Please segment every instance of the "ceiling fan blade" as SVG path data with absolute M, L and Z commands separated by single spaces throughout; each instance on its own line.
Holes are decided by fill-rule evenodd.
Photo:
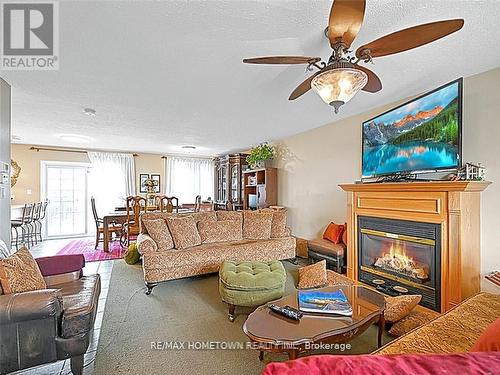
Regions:
M 349 47 L 357 35 L 362 25 L 365 11 L 365 0 L 334 0 L 330 13 L 328 29 L 328 37 L 332 46 L 341 40 Z
M 371 57 L 379 57 L 397 53 L 412 49 L 434 41 L 459 30 L 463 27 L 464 19 L 454 19 L 429 23 L 416 26 L 401 30 L 382 37 L 360 47 L 356 51 L 356 57 L 363 58 L 365 50 L 369 49 Z
M 322 71 L 318 71 L 309 77 L 305 80 L 290 94 L 289 99 L 290 100 L 294 100 L 301 96 L 311 89 L 311 82 L 315 76 L 319 74 Z
M 310 64 L 315 63 L 321 61 L 320 57 L 295 56 L 271 56 L 269 57 L 265 57 L 249 58 L 243 59 L 243 63 L 256 64 Z
M 368 81 L 367 83 L 362 90 L 367 92 L 374 93 L 380 91 L 382 88 L 382 84 L 379 78 L 374 72 L 370 70 L 365 67 L 359 65 L 355 65 L 355 68 L 360 70 L 366 73 L 368 77 Z

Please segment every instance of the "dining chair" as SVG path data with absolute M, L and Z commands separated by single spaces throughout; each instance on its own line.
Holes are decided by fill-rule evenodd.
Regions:
M 95 198 L 91 196 L 91 207 L 96 227 L 96 234 L 95 249 L 97 249 L 98 245 L 101 240 L 104 241 L 104 230 L 103 219 L 99 217 L 97 212 Z M 116 235 L 121 234 L 122 228 L 121 224 L 115 223 L 111 223 L 112 225 L 107 229 L 109 234 L 111 235 L 114 233 L 116 237 Z M 102 234 L 102 239 L 101 237 Z
M 16 250 L 18 250 L 20 245 L 26 244 L 27 247 L 29 247 L 29 235 L 30 235 L 29 231 L 30 227 L 29 224 L 33 209 L 33 204 L 25 204 L 23 208 L 21 217 L 13 220 L 11 220 L 11 229 L 13 229 L 15 234 L 12 239 L 11 245 L 16 247 Z M 19 230 L 22 232 L 20 237 Z
M 168 197 L 164 195 L 161 195 L 156 197 L 158 207 L 159 207 L 160 212 L 161 212 L 174 213 L 172 212 L 178 213 L 179 207 L 179 201 L 177 197 Z
M 140 232 L 140 215 L 146 212 L 146 208 L 147 204 L 146 198 L 139 196 L 130 196 L 126 198 L 126 209 L 127 217 L 125 222 L 122 227 L 122 234 L 120 240 L 122 246 L 130 246 L 130 241 L 132 236 L 137 236 Z
M 202 199 L 201 195 L 197 195 L 195 198 L 195 202 L 194 211 L 196 212 L 200 212 L 201 208 L 201 203 Z

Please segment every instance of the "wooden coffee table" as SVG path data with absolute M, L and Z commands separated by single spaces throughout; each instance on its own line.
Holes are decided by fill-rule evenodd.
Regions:
M 249 315 L 243 326 L 244 332 L 252 341 L 256 349 L 260 351 L 259 359 L 263 360 L 263 351 L 288 353 L 289 359 L 295 359 L 299 354 L 310 350 L 317 344 L 329 344 L 344 343 L 349 341 L 361 334 L 372 324 L 377 321 L 379 322 L 378 333 L 378 347 L 382 344 L 382 335 L 385 323 L 384 318 L 384 312 L 385 304 L 383 295 L 367 287 L 355 285 L 351 286 L 325 287 L 319 290 L 332 292 L 342 289 L 354 309 L 352 317 L 345 317 L 322 314 L 305 313 L 299 322 L 291 320 L 271 312 L 266 305 L 261 306 Z M 296 292 L 281 299 L 271 302 L 282 307 L 287 305 L 297 308 L 298 303 L 297 292 Z

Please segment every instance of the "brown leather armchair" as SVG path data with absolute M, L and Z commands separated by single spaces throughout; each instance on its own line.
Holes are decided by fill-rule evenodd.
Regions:
M 82 375 L 84 355 L 91 341 L 100 291 L 100 278 L 99 274 L 83 276 L 82 272 L 85 262 L 83 255 L 64 255 L 36 259 L 47 284 L 48 289 L 19 293 L 0 295 L 0 374 L 6 373 L 69 358 L 73 374 Z

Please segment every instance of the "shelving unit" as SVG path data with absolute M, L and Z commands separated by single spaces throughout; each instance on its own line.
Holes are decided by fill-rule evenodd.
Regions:
M 273 205 L 277 205 L 277 168 L 262 168 L 264 169 L 251 170 L 243 172 L 243 183 L 244 187 L 243 208 L 245 209 L 256 209 L 265 208 Z

